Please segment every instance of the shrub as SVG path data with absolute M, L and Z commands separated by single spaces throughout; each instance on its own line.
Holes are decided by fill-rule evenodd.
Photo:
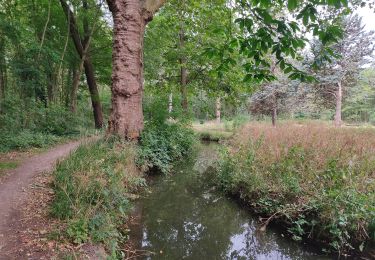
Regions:
M 91 116 L 86 113 L 89 107 L 80 105 L 77 114 L 71 113 L 68 108 L 57 104 L 51 104 L 47 107 L 41 103 L 31 99 L 21 100 L 13 95 L 9 95 L 1 102 L 0 123 L 0 152 L 5 152 L 16 149 L 21 150 L 36 147 L 45 147 L 53 144 L 62 139 L 59 137 L 70 137 L 78 135 L 83 128 L 92 127 Z M 82 116 L 82 113 L 85 113 L 88 115 Z
M 179 105 L 174 106 L 173 112 L 170 114 L 168 111 L 168 96 L 157 96 L 149 95 L 147 99 L 144 100 L 145 127 L 140 140 L 140 147 L 137 161 L 138 165 L 143 167 L 147 170 L 155 170 L 164 173 L 168 173 L 176 160 L 180 159 L 191 151 L 195 138 L 193 130 L 188 127 L 190 116 L 185 115 L 181 110 Z
M 139 165 L 145 166 L 149 169 L 157 170 L 167 174 L 169 172 L 174 161 L 180 159 L 191 151 L 195 138 L 193 131 L 184 125 L 177 123 L 170 123 L 166 122 L 157 124 L 147 125 L 141 137 L 138 161 Z
M 53 105 L 43 110 L 43 114 L 39 115 L 37 119 L 35 120 L 36 128 L 35 130 L 39 132 L 43 132 L 59 136 L 70 135 L 80 133 L 77 129 L 78 125 L 78 120 L 77 116 L 67 109 L 67 108 L 60 105 Z
M 32 147 L 41 148 L 54 144 L 62 139 L 52 134 L 48 134 L 37 132 L 33 132 L 29 130 L 25 130 L 17 133 L 5 132 L 0 132 L 0 152 L 6 152 L 12 150 L 22 150 L 32 148 Z

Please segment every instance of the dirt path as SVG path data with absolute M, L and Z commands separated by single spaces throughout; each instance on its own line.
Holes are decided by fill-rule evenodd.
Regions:
M 42 173 L 49 172 L 52 170 L 58 160 L 63 158 L 79 146 L 80 141 L 75 141 L 65 144 L 59 145 L 46 152 L 27 159 L 18 167 L 10 172 L 9 176 L 0 183 L 0 259 L 17 259 L 17 256 L 8 253 L 11 252 L 15 253 L 11 249 L 17 248 L 16 242 L 17 238 L 17 234 L 21 232 L 20 227 L 22 220 L 22 208 L 25 206 L 23 202 L 28 201 L 30 194 L 30 185 L 34 183 L 36 177 Z

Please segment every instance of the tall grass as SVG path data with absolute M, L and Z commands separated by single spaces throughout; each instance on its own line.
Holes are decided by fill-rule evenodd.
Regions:
M 363 250 L 375 241 L 375 133 L 373 129 L 350 128 L 336 129 L 327 124 L 310 122 L 300 124 L 293 122 L 286 122 L 274 128 L 266 124 L 258 123 L 249 124 L 242 128 L 228 144 L 223 154 L 217 177 L 220 184 L 226 191 L 239 196 L 243 200 L 249 203 L 255 211 L 268 217 L 265 225 L 272 221 L 278 221 L 285 223 L 293 239 L 298 240 L 305 238 L 315 239 L 327 245 L 325 249 L 341 253 L 353 250 Z

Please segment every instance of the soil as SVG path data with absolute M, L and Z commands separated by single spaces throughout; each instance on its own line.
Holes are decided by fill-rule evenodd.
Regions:
M 48 212 L 49 208 L 48 206 L 53 197 L 53 190 L 51 186 L 52 181 L 51 172 L 57 162 L 67 156 L 72 151 L 78 147 L 81 141 L 74 141 L 66 144 L 59 145 L 46 152 L 26 158 L 22 158 L 21 162 L 17 168 L 9 171 L 1 180 L 0 187 L 0 259 L 52 259 L 57 253 L 60 250 L 55 242 L 49 239 L 51 227 L 56 224 L 56 220 L 50 220 Z

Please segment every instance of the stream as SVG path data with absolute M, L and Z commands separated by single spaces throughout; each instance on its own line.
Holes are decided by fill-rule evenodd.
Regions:
M 137 249 L 143 252 L 143 259 L 192 259 L 196 260 L 225 259 L 330 259 L 325 256 L 322 256 L 314 249 L 291 240 L 283 236 L 281 231 L 269 226 L 266 231 L 259 231 L 259 220 L 250 214 L 246 209 L 241 208 L 239 204 L 213 188 L 209 181 L 211 166 L 216 159 L 215 144 L 209 144 L 202 147 L 197 159 L 182 163 L 174 169 L 174 173 L 169 176 L 157 176 L 152 179 L 150 186 L 150 192 L 140 200 L 135 209 L 136 213 L 139 217 L 139 223 L 131 227 L 131 240 L 135 242 Z

